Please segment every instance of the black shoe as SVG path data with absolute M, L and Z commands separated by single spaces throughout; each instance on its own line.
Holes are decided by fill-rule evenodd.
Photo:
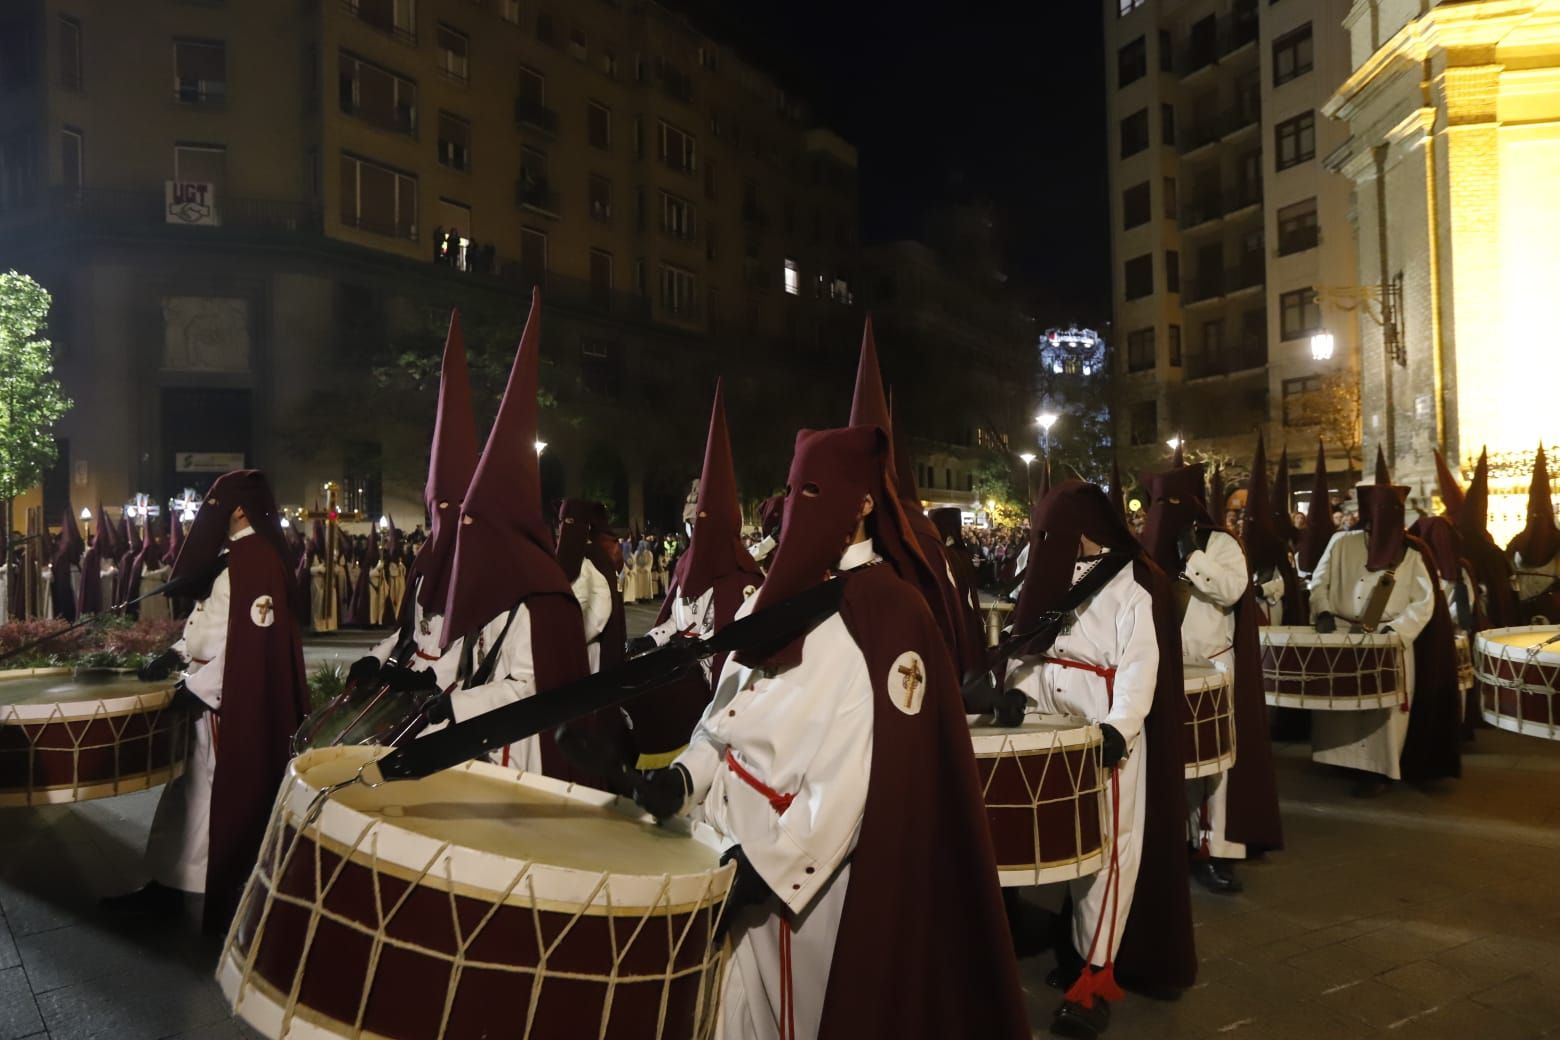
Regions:
M 1228 860 L 1210 859 L 1194 860 L 1191 866 L 1191 877 L 1209 891 L 1218 894 L 1233 895 L 1243 891 L 1243 886 L 1235 875 L 1233 866 Z
M 1052 1034 L 1077 1040 L 1094 1040 L 1109 1027 L 1110 1015 L 1109 1003 L 1096 995 L 1092 1008 L 1086 1008 L 1076 1002 L 1064 1000 L 1054 1014 L 1051 1029 Z
M 1351 790 L 1351 795 L 1356 798 L 1368 799 L 1377 797 L 1387 792 L 1391 786 L 1391 781 L 1383 777 L 1372 775 L 1368 775 L 1357 780 Z
M 184 892 L 151 881 L 142 888 L 132 892 L 100 900 L 100 906 L 111 913 L 159 916 L 174 916 L 184 909 Z

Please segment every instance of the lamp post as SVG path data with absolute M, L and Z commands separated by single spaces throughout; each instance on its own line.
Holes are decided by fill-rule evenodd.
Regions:
M 1035 423 L 1041 428 L 1043 436 L 1042 447 L 1045 460 L 1048 466 L 1050 461 L 1050 431 L 1059 418 L 1054 412 L 1046 411 L 1036 416 Z
M 1036 458 L 1035 454 L 1026 452 L 1019 455 L 1026 468 L 1026 500 L 1033 503 L 1033 497 L 1032 474 L 1031 467 Z
M 92 518 L 92 513 L 89 507 L 83 507 L 80 512 L 79 517 L 83 527 L 82 534 L 83 540 L 88 537 L 89 524 Z

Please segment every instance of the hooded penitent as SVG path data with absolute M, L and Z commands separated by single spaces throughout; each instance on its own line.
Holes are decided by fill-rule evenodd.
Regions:
M 113 526 L 101 504 L 97 513 L 94 541 L 81 560 L 82 577 L 76 605 L 78 616 L 97 613 L 114 606 L 103 602 L 103 584 L 100 574 L 103 561 L 114 563 L 117 558 L 117 544 L 115 540 Z
M 1209 488 L 1207 497 L 1208 511 L 1219 527 L 1226 527 L 1226 516 L 1229 506 L 1229 494 L 1226 489 L 1225 480 L 1222 470 L 1222 465 L 1216 465 L 1209 479 Z
M 1281 452 L 1271 493 L 1271 511 L 1274 530 L 1283 540 L 1286 547 L 1292 547 L 1301 533 L 1295 525 L 1291 511 L 1292 498 L 1287 445 Z
M 1489 473 L 1487 451 L 1481 450 L 1474 475 L 1465 493 L 1463 502 L 1454 520 L 1460 534 L 1464 552 L 1472 567 L 1475 580 L 1483 591 L 1484 626 L 1503 627 L 1521 623 L 1522 611 L 1513 585 L 1514 577 L 1510 558 L 1496 546 L 1488 532 Z
M 274 496 L 262 472 L 244 469 L 220 476 L 208 492 L 173 567 L 173 579 L 192 577 L 203 585 L 196 598 L 206 597 L 224 561 L 231 591 L 222 683 L 221 733 L 211 794 L 209 849 L 204 914 L 208 928 L 222 927 L 232 915 L 258 854 L 274 797 L 291 755 L 291 738 L 309 708 L 296 603 L 297 588 L 286 564 L 286 552 Z M 228 542 L 232 514 L 241 507 L 255 534 Z
M 1177 542 L 1187 529 L 1194 526 L 1208 530 L 1221 529 L 1222 525 L 1209 514 L 1204 499 L 1205 489 L 1204 464 L 1185 465 L 1181 451 L 1177 447 L 1171 469 L 1144 477 L 1144 482 L 1151 501 L 1140 540 L 1151 557 L 1167 574 L 1178 574 L 1182 568 Z
M 81 565 L 86 549 L 72 506 L 67 503 L 59 537 L 51 564 L 51 595 L 54 617 L 73 620 L 77 617 L 77 595 L 71 581 L 71 570 Z
M 1357 487 L 1360 520 L 1368 538 L 1367 571 L 1381 571 L 1396 568 L 1403 558 L 1406 543 L 1405 504 L 1410 487 L 1391 483 L 1383 449 L 1378 445 L 1374 483 Z
M 121 517 L 120 554 L 116 562 L 117 572 L 114 606 L 125 603 L 134 597 L 134 588 L 131 584 L 131 574 L 135 558 L 139 555 L 142 549 L 142 542 L 138 529 L 128 514 Z
M 777 543 L 783 515 L 785 496 L 779 493 L 762 501 L 757 509 L 760 541 L 751 554 L 755 561 L 765 561 L 770 557 Z
M 1313 573 L 1328 543 L 1335 532 L 1327 473 L 1325 449 L 1322 442 L 1318 439 L 1317 456 L 1305 527 L 1301 532 L 1296 549 L 1296 568 L 1307 575 Z
M 426 615 L 441 612 L 447 599 L 450 568 L 461 505 L 476 467 L 478 456 L 477 438 L 472 410 L 466 354 L 458 311 L 452 311 L 443 360 L 425 498 L 430 524 L 429 536 L 419 551 L 408 576 L 409 587 L 415 586 L 417 601 Z
M 865 323 L 849 422 L 849 426 L 879 427 L 890 437 L 889 482 L 886 491 L 898 499 L 900 511 L 909 526 L 910 536 L 919 549 L 919 556 L 930 563 L 913 583 L 921 590 L 953 653 L 956 667 L 967 673 L 984 665 L 983 647 L 978 637 L 979 621 L 966 616 L 942 563 L 941 539 L 922 510 L 908 454 L 903 450 L 895 452 L 894 427 L 880 369 L 870 315 Z M 971 632 L 978 634 L 971 645 Z
M 1276 528 L 1276 511 L 1270 507 L 1264 440 L 1259 435 L 1241 528 L 1241 540 L 1251 574 L 1261 580 L 1266 580 L 1276 574 L 1282 577 L 1285 583 L 1281 617 L 1269 618 L 1268 624 L 1303 625 L 1309 620 L 1306 596 L 1288 552 L 1287 543 Z
M 476 633 L 490 621 L 524 604 L 529 616 L 537 690 L 542 693 L 589 674 L 581 611 L 567 578 L 554 555 L 552 537 L 543 515 L 536 448 L 540 350 L 540 292 L 533 289 L 531 308 L 510 375 L 490 433 L 461 506 L 445 606 L 442 641 L 446 649 L 454 640 Z M 559 752 L 551 734 L 540 735 L 544 774 L 561 779 L 577 779 L 577 775 Z
M 1456 475 L 1452 472 L 1440 450 L 1433 450 L 1434 455 L 1439 493 L 1443 503 L 1443 515 L 1454 520 L 1463 506 L 1465 495 Z
M 1070 479 L 1058 485 L 1035 506 L 1031 519 L 1030 560 L 1013 621 L 1014 632 L 1030 632 L 1070 588 L 1082 536 L 1113 551 L 1132 554 L 1134 580 L 1150 594 L 1159 654 L 1154 703 L 1143 724 L 1143 737 L 1147 751 L 1142 859 L 1130 912 L 1115 966 L 1115 976 L 1128 984 L 1158 991 L 1187 988 L 1195 982 L 1197 966 L 1188 883 L 1183 735 L 1187 713 L 1176 607 L 1168 576 L 1153 562 L 1100 487 Z
M 371 623 L 371 612 L 370 603 L 372 570 L 380 561 L 380 548 L 377 528 L 371 528 L 367 549 L 363 557 L 359 562 L 359 574 L 353 588 L 346 622 L 355 625 L 367 625 Z
M 1529 489 L 1525 527 L 1508 543 L 1507 554 L 1521 554 L 1521 565 L 1525 568 L 1536 568 L 1546 566 L 1560 549 L 1560 531 L 1556 525 L 1544 448 L 1540 442 L 1535 459 Z

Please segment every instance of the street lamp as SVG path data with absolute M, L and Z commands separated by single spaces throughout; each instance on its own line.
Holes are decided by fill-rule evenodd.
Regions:
M 383 515 L 379 518 L 378 527 L 382 530 L 388 530 L 390 526 L 390 522 L 387 515 Z
M 1335 344 L 1334 336 L 1330 332 L 1323 331 L 1313 335 L 1310 340 L 1310 352 L 1313 359 L 1318 362 L 1325 362 L 1331 360 L 1334 354 Z
M 1059 418 L 1054 412 L 1045 411 L 1036 416 L 1035 422 L 1041 428 L 1043 435 L 1042 449 L 1046 463 L 1049 466 L 1050 458 L 1050 431 Z
M 1033 502 L 1033 493 L 1031 467 L 1036 458 L 1036 454 L 1027 452 L 1019 454 L 1019 457 L 1026 467 L 1026 497 L 1028 501 Z
M 1173 451 L 1177 450 L 1185 443 L 1178 433 L 1166 441 L 1167 446 Z
M 536 440 L 534 443 L 534 447 L 537 455 L 540 457 L 547 446 L 547 442 L 540 440 Z

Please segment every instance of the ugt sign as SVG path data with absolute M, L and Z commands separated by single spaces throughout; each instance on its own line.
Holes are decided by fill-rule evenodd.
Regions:
M 220 225 L 214 194 L 214 186 L 208 182 L 182 181 L 171 180 L 165 182 L 165 204 L 166 222 L 174 224 L 197 225 Z

